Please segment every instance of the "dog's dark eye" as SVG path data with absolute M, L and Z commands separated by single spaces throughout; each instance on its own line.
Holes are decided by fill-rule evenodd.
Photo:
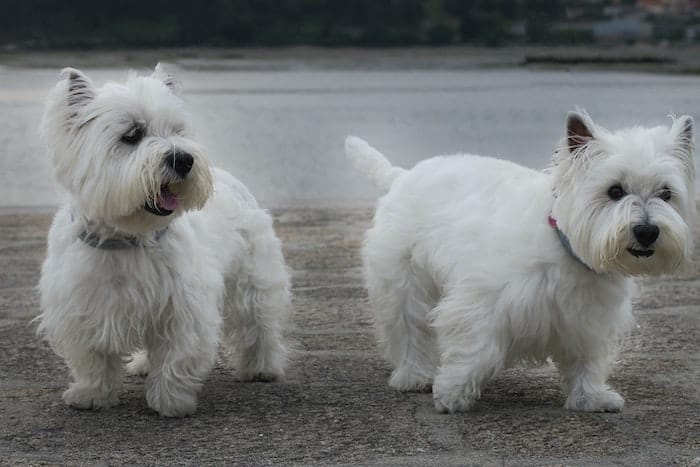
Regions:
M 622 199 L 626 194 L 623 188 L 619 185 L 612 185 L 614 186 L 610 187 L 607 193 L 610 199 L 611 199 L 615 201 Z
M 659 195 L 659 198 L 664 201 L 667 202 L 671 199 L 672 195 L 672 191 L 666 187 L 665 187 Z
M 129 131 L 122 135 L 121 140 L 123 142 L 131 145 L 136 144 L 143 138 L 144 134 L 143 129 L 139 126 L 133 126 Z

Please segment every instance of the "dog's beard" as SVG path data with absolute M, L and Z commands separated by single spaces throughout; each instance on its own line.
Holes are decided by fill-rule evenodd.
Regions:
M 157 216 L 169 216 L 176 212 L 180 212 L 192 209 L 201 209 L 212 194 L 212 184 L 210 172 L 200 158 L 186 177 L 173 176 L 168 170 L 161 166 L 161 177 L 143 177 L 141 187 L 144 200 L 142 206 L 146 211 Z
M 586 264 L 598 273 L 615 272 L 633 276 L 642 275 L 654 275 L 670 273 L 687 263 L 692 254 L 692 235 L 688 226 L 673 208 L 667 205 L 649 211 L 650 221 L 659 227 L 659 238 L 650 246 L 639 245 L 632 233 L 634 226 L 642 223 L 644 219 L 629 219 L 630 210 L 619 209 L 614 212 L 603 212 L 595 219 L 579 216 L 578 228 L 573 229 L 573 234 L 569 237 L 574 250 Z
M 191 172 L 187 174 L 186 179 L 175 179 L 171 176 L 167 175 L 159 177 L 148 177 L 147 182 L 138 187 L 137 192 L 140 196 L 134 196 L 134 203 L 131 211 L 120 217 L 116 223 L 122 228 L 131 232 L 148 231 L 165 225 L 184 212 L 195 209 L 201 209 L 210 197 L 213 191 L 212 177 L 209 168 L 203 163 L 195 163 Z
M 659 239 L 650 247 L 644 247 L 636 243 L 629 233 L 632 227 L 628 225 L 617 231 L 612 232 L 608 238 L 598 250 L 592 253 L 597 256 L 600 272 L 618 272 L 628 275 L 655 275 L 673 272 L 685 263 L 686 258 L 690 255 L 686 247 L 691 232 L 682 232 L 688 228 L 684 226 L 677 226 L 672 229 L 665 225 L 659 225 L 660 231 Z
M 111 225 L 120 230 L 135 234 L 142 233 L 162 228 L 182 213 L 194 209 L 201 209 L 213 193 L 213 185 L 212 176 L 206 159 L 194 144 L 186 146 L 186 151 L 193 156 L 194 161 L 191 171 L 182 177 L 170 172 L 164 163 L 164 148 L 143 146 L 125 157 L 121 155 L 109 157 L 103 163 L 104 167 L 93 167 L 97 173 L 88 177 L 79 193 L 79 202 L 89 219 Z

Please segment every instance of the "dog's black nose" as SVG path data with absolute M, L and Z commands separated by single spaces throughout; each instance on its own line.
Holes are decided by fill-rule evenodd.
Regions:
M 658 237 L 660 231 L 658 226 L 650 224 L 643 224 L 634 226 L 633 233 L 637 241 L 644 247 L 648 247 L 654 243 Z
M 173 169 L 179 176 L 183 177 L 189 173 L 193 165 L 194 161 L 193 157 L 188 153 L 175 151 L 168 154 L 165 159 L 165 165 Z

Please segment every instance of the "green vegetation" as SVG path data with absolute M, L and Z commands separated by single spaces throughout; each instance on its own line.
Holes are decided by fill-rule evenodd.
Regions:
M 354 46 L 437 45 L 461 43 L 492 46 L 517 43 L 589 43 L 596 40 L 590 30 L 553 27 L 568 22 L 566 6 L 576 4 L 588 20 L 601 19 L 606 1 L 523 0 L 215 0 L 198 2 L 182 0 L 76 0 L 68 2 L 45 0 L 3 0 L 0 4 L 0 45 L 28 48 L 100 48 L 190 46 L 266 46 L 289 45 Z M 655 39 L 680 38 L 682 30 L 676 27 L 669 30 L 662 25 L 655 27 Z
M 38 0 L 3 0 L 0 18 L 0 43 L 32 48 L 92 48 L 200 45 L 207 46 L 314 44 L 319 45 L 390 46 L 397 45 L 468 43 L 498 45 L 511 40 L 510 29 L 516 21 L 530 15 L 533 21 L 532 40 L 540 41 L 547 21 L 561 12 L 562 0 L 320 0 L 220 0 L 197 2 L 178 0 L 76 0 L 69 2 Z

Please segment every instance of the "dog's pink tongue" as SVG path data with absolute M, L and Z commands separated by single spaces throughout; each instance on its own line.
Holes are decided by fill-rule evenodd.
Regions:
M 169 211 L 173 211 L 177 208 L 178 204 L 178 200 L 175 194 L 172 193 L 167 186 L 163 186 L 157 198 L 157 204 L 162 208 Z

